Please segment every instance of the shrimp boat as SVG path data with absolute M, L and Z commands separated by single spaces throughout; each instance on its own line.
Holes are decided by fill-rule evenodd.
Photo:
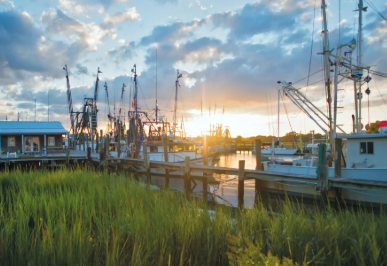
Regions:
M 184 162 L 186 157 L 190 157 L 191 163 L 194 164 L 203 165 L 204 155 L 201 143 L 187 138 L 183 128 L 178 126 L 176 114 L 177 112 L 177 102 L 178 96 L 179 80 L 182 76 L 177 69 L 177 77 L 175 83 L 175 103 L 173 120 L 173 124 L 167 122 L 164 116 L 160 115 L 156 99 L 155 118 L 149 117 L 147 112 L 141 111 L 138 106 L 137 96 L 138 94 L 138 77 L 136 73 L 136 64 L 132 70 L 134 74 L 134 97 L 132 103 L 134 110 L 128 112 L 129 122 L 128 151 L 126 156 L 133 158 L 143 158 L 143 147 L 146 147 L 147 153 L 151 161 L 166 161 L 164 154 L 164 147 L 162 141 L 163 137 L 167 139 L 168 158 L 168 162 Z M 208 154 L 208 165 L 211 165 L 215 154 Z
M 341 172 L 340 178 L 373 181 L 387 181 L 387 166 L 385 162 L 387 157 L 387 121 L 383 121 L 372 124 L 373 130 L 362 131 L 361 112 L 362 85 L 370 83 L 371 77 L 363 77 L 363 70 L 373 74 L 371 68 L 361 63 L 362 55 L 361 47 L 362 35 L 362 12 L 366 11 L 362 0 L 359 0 L 359 17 L 358 60 L 357 65 L 348 57 L 356 47 L 356 39 L 344 44 L 338 44 L 335 56 L 330 49 L 327 32 L 326 7 L 325 0 L 322 0 L 324 51 L 320 54 L 324 56 L 325 84 L 330 99 L 331 84 L 330 75 L 332 65 L 334 66 L 334 90 L 333 97 L 334 103 L 332 116 L 330 100 L 328 103 L 328 116 L 307 99 L 305 95 L 290 82 L 278 81 L 282 85 L 283 93 L 310 118 L 314 121 L 329 138 L 328 162 L 332 165 L 328 168 L 328 177 L 336 177 L 333 159 L 335 152 L 335 143 L 337 139 L 341 140 L 342 144 Z M 353 130 L 351 134 L 344 132 L 337 123 L 337 101 L 338 83 L 346 78 L 354 82 L 355 115 L 352 115 Z M 272 172 L 291 173 L 303 175 L 316 176 L 318 156 L 313 155 L 309 159 L 295 159 L 292 165 L 281 165 L 273 163 L 264 163 L 264 170 Z M 343 199 L 348 200 L 369 202 L 378 204 L 387 202 L 387 197 L 384 192 L 365 193 L 364 191 L 353 189 L 341 189 L 341 195 Z M 288 192 L 317 195 L 314 186 L 297 187 L 291 182 L 283 182 L 281 187 Z M 266 183 L 266 190 L 275 189 L 273 185 Z M 367 87 L 366 94 L 371 93 Z M 345 53 L 342 49 L 348 49 Z M 333 65 L 331 59 L 335 60 Z M 340 135 L 336 131 L 341 131 Z

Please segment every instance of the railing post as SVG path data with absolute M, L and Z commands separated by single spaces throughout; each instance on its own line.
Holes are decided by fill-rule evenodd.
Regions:
M 164 137 L 162 140 L 163 145 L 164 157 L 164 161 L 167 162 L 169 161 L 168 154 L 168 145 L 167 141 L 168 141 L 167 137 Z M 165 169 L 166 179 L 165 183 L 165 187 L 169 188 L 169 169 Z
M 240 209 L 244 208 L 244 183 L 245 165 L 245 161 L 243 160 L 239 160 L 239 164 L 238 183 L 238 206 Z
M 335 141 L 335 158 L 334 156 L 335 162 L 335 177 L 341 177 L 341 166 L 342 148 L 342 139 L 336 138 Z
M 262 170 L 261 155 L 261 140 L 257 139 L 255 141 L 256 165 L 256 170 Z M 262 199 L 263 195 L 260 195 L 261 185 L 261 180 L 257 179 L 255 179 L 255 205 L 257 204 L 260 197 L 261 197 Z
M 188 156 L 186 157 L 185 158 L 184 176 L 184 185 L 187 196 L 190 197 L 191 195 L 191 186 L 190 169 L 190 157 Z
M 207 137 L 205 134 L 203 141 L 203 153 L 204 157 L 203 158 L 203 165 L 208 166 L 208 158 L 207 141 Z M 208 199 L 208 191 L 207 189 L 208 185 L 208 181 L 206 173 L 203 173 L 203 199 L 206 203 Z
M 150 159 L 148 154 L 147 153 L 146 143 L 144 141 L 143 144 L 143 152 L 144 162 L 144 166 L 146 170 L 147 182 L 149 184 L 151 183 L 151 179 L 150 166 Z

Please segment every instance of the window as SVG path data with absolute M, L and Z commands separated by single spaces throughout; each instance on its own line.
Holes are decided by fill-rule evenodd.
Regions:
M 158 152 L 158 147 L 156 146 L 150 146 L 150 152 Z
M 8 137 L 8 146 L 10 147 L 14 147 L 15 145 L 15 137 Z
M 55 146 L 55 137 L 51 136 L 53 137 L 48 137 L 48 146 Z
M 360 154 L 374 154 L 374 147 L 373 142 L 360 142 Z

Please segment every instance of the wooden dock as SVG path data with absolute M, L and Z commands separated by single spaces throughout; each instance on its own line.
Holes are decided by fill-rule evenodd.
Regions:
M 37 156 L 28 158 L 0 158 L 0 166 L 4 165 L 6 171 L 10 168 L 10 164 L 24 164 L 39 163 L 39 166 L 44 168 L 50 165 L 68 167 L 72 164 L 85 164 L 91 169 L 113 173 L 115 172 L 136 173 L 146 176 L 146 180 L 150 184 L 152 176 L 160 176 L 165 178 L 165 186 L 168 186 L 170 178 L 184 179 L 184 189 L 188 195 L 192 193 L 192 184 L 196 185 L 195 179 L 203 183 L 203 199 L 207 199 L 207 185 L 212 184 L 219 184 L 219 180 L 215 175 L 230 175 L 236 177 L 238 206 L 243 208 L 244 204 L 245 182 L 255 182 L 255 202 L 259 199 L 265 200 L 272 195 L 287 195 L 294 196 L 300 199 L 317 199 L 323 202 L 340 202 L 357 201 L 349 196 L 358 193 L 364 193 L 387 196 L 387 181 L 375 181 L 344 179 L 340 177 L 341 165 L 337 163 L 336 178 L 328 178 L 324 167 L 326 167 L 326 160 L 321 161 L 321 170 L 318 176 L 301 175 L 263 171 L 260 149 L 256 149 L 256 170 L 245 169 L 245 161 L 239 161 L 239 168 L 232 168 L 208 166 L 206 158 L 207 154 L 204 154 L 204 165 L 198 165 L 191 162 L 189 157 L 185 157 L 185 162 L 181 163 L 174 162 L 150 161 L 146 151 L 143 159 L 123 158 L 109 158 L 103 155 L 108 153 L 104 148 L 100 153 L 92 153 L 90 146 L 87 151 L 78 151 L 42 157 Z M 380 201 L 373 199 L 367 202 L 379 206 L 387 203 L 386 199 Z M 261 147 L 258 139 L 255 147 Z M 163 158 L 168 158 L 168 152 L 165 148 L 166 156 Z

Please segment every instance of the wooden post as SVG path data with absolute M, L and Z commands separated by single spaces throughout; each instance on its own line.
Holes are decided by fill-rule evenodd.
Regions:
M 184 183 L 185 191 L 188 197 L 192 196 L 191 195 L 191 186 L 190 169 L 190 158 L 191 157 L 187 156 L 185 158 L 184 176 Z
M 88 146 L 89 148 L 89 143 L 88 136 L 90 135 L 86 134 L 85 133 L 86 143 L 86 147 L 85 151 L 87 151 Z
M 68 148 L 66 151 L 66 165 L 68 169 L 69 167 L 69 163 L 70 151 Z
M 164 154 L 164 161 L 167 162 L 169 161 L 168 154 L 168 145 L 167 141 L 168 141 L 167 137 L 165 137 L 162 139 Z M 169 170 L 167 169 L 165 169 L 166 177 L 165 187 L 168 188 L 169 186 Z
M 146 170 L 147 179 L 147 183 L 150 184 L 151 182 L 150 164 L 150 159 L 148 154 L 147 153 L 146 144 L 147 143 L 143 142 L 143 150 L 144 162 L 144 166 Z
M 238 206 L 240 209 L 244 208 L 244 179 L 245 165 L 245 161 L 243 160 L 239 160 L 239 164 L 238 183 Z
M 10 161 L 7 159 L 5 163 L 5 171 L 8 172 L 9 172 L 10 165 Z
M 322 205 L 325 206 L 328 202 L 328 198 L 327 194 L 328 190 L 328 171 L 327 160 L 326 149 L 326 145 L 325 143 L 321 143 L 320 145 L 319 143 L 319 159 L 317 171 L 316 170 L 317 176 L 317 188 L 320 193 L 321 193 L 322 201 Z
M 120 158 L 121 152 L 121 145 L 120 147 L 121 139 L 121 125 L 122 124 L 118 123 L 118 136 L 117 151 L 117 157 Z
M 88 146 L 87 149 L 87 159 L 90 163 L 91 159 L 91 147 Z
M 101 128 L 100 133 L 100 140 L 102 146 L 103 144 L 102 145 L 103 140 L 103 131 Z
M 135 130 L 134 136 L 135 150 L 134 158 L 137 159 L 139 158 L 139 147 L 138 143 L 139 145 L 138 140 L 138 132 Z
M 255 141 L 256 160 L 256 170 L 264 170 L 262 169 L 261 154 L 261 144 L 262 144 L 261 140 L 257 139 Z M 258 179 L 255 179 L 255 204 L 257 204 L 260 197 L 262 198 L 264 196 L 260 194 L 261 189 L 261 185 L 262 181 Z
M 104 172 L 107 172 L 108 171 L 107 162 L 107 157 L 109 150 L 109 137 L 106 137 L 104 140 L 104 152 L 103 161 L 104 159 L 103 166 Z
M 129 147 L 130 141 L 130 137 L 129 136 L 130 130 L 127 130 L 127 142 L 126 140 L 127 144 L 127 150 Z
M 204 136 L 203 147 L 203 154 L 204 158 L 203 159 L 203 163 L 204 165 L 208 165 L 208 147 L 207 136 L 208 135 Z
M 334 156 L 335 164 L 334 166 L 335 170 L 335 177 L 341 177 L 341 166 L 342 148 L 342 139 L 336 138 L 335 141 L 335 158 Z
M 92 131 L 91 136 L 91 149 L 93 152 L 94 148 L 94 134 Z
M 205 134 L 203 141 L 203 154 L 204 156 L 203 161 L 203 165 L 208 166 L 208 160 L 207 143 L 207 137 Z M 206 173 L 203 173 L 204 178 L 203 181 L 203 199 L 206 203 L 208 199 L 208 191 L 207 189 L 208 185 L 208 181 Z
M 99 135 L 100 134 L 96 133 L 96 151 L 94 152 L 99 153 L 100 145 L 99 139 Z

